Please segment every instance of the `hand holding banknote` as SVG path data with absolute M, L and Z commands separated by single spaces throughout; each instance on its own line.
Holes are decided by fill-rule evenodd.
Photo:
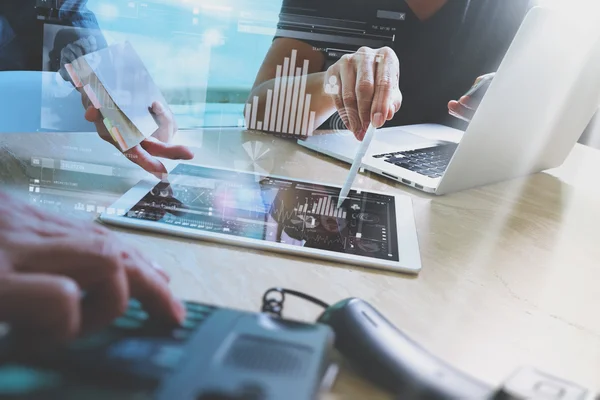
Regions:
M 85 116 L 86 120 L 93 122 L 100 137 L 121 151 L 132 161 L 147 171 L 160 177 L 168 171 L 157 157 L 173 159 L 191 159 L 194 155 L 187 147 L 169 144 L 178 128 L 173 115 L 160 91 L 153 81 L 134 48 L 127 42 L 113 45 L 106 48 L 97 50 L 96 41 L 92 37 L 82 39 L 68 46 L 63 52 L 62 62 L 68 77 L 81 94 L 83 104 L 86 109 Z
M 138 145 L 124 152 L 125 156 L 148 172 L 158 175 L 167 173 L 165 166 L 157 157 L 172 159 L 185 160 L 192 159 L 194 155 L 190 149 L 184 146 L 171 144 L 169 143 L 177 131 L 178 127 L 173 115 L 169 110 L 160 103 L 154 102 L 149 110 L 149 112 L 157 122 L 158 128 L 153 135 L 145 139 Z M 85 116 L 86 120 L 94 123 L 100 137 L 113 145 L 118 149 L 120 148 L 108 131 L 105 125 L 101 114 L 91 103 L 86 94 L 82 91 L 82 101 L 86 109 Z

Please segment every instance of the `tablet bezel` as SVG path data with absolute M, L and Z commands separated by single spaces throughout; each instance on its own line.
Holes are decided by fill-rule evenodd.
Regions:
M 395 261 L 384 260 L 362 256 L 293 245 L 207 231 L 139 219 L 128 218 L 123 215 L 103 213 L 98 217 L 100 221 L 108 224 L 164 234 L 168 233 L 181 237 L 211 241 L 231 245 L 236 245 L 259 250 L 265 250 L 301 256 L 307 256 L 328 261 L 341 262 L 365 267 L 417 274 L 421 269 L 421 260 L 411 197 L 405 195 L 389 194 L 381 192 L 352 188 L 364 192 L 394 197 L 396 219 L 397 245 L 399 260 Z M 160 180 L 155 178 L 142 180 L 129 190 L 110 207 L 115 210 L 122 209 L 127 212 L 141 200 Z M 264 175 L 256 173 L 231 169 L 195 164 L 188 164 L 196 167 L 240 173 L 286 180 L 302 183 L 327 186 L 335 188 L 341 187 L 332 184 L 272 175 Z

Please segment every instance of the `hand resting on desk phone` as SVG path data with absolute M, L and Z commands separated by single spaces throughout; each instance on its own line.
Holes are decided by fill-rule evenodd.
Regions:
M 135 297 L 141 301 L 150 314 L 169 322 L 177 324 L 185 319 L 185 312 L 181 302 L 174 298 L 168 286 L 169 276 L 157 265 L 141 252 L 129 246 L 108 230 L 92 222 L 68 219 L 39 210 L 0 191 L 0 322 L 10 323 L 11 328 L 19 332 L 19 337 L 28 343 L 43 346 L 72 339 L 85 333 L 103 328 L 124 312 L 130 298 Z

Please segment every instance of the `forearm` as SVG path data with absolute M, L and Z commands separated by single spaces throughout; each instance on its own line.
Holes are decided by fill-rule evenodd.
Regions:
M 305 98 L 298 99 L 298 108 L 304 107 L 304 103 L 308 95 L 310 95 L 310 101 L 309 112 L 315 112 L 314 128 L 318 127 L 330 117 L 336 110 L 335 105 L 331 97 L 323 91 L 325 75 L 325 72 L 307 74 L 306 85 Z M 258 99 L 257 115 L 265 115 L 265 108 L 269 89 L 272 94 L 271 100 L 271 112 L 269 112 L 269 119 L 278 119 L 279 114 L 273 118 L 272 109 L 279 113 L 279 108 L 273 106 L 274 99 L 277 98 L 277 103 L 282 102 L 287 99 L 281 99 L 281 93 L 287 93 L 288 87 L 288 80 L 284 78 L 280 81 L 285 84 L 285 90 L 282 90 L 281 84 L 276 94 L 275 89 L 276 79 L 272 79 L 255 86 L 250 95 L 247 103 L 252 105 L 255 97 L 259 98 Z M 279 133 L 286 133 L 284 128 L 277 129 L 269 124 L 269 131 Z M 263 125 L 263 130 L 267 126 L 267 120 Z M 285 113 L 285 107 L 281 113 Z M 290 78 L 293 82 L 294 78 Z

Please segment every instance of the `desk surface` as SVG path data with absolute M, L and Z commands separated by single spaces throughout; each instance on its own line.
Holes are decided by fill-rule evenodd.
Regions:
M 332 303 L 351 296 L 361 297 L 371 303 L 400 328 L 435 354 L 464 371 L 496 386 L 520 366 L 532 365 L 585 386 L 597 392 L 600 388 L 600 289 L 598 229 L 600 225 L 600 186 L 596 177 L 600 167 L 600 152 L 577 144 L 563 167 L 528 177 L 441 197 L 430 196 L 375 176 L 359 176 L 356 187 L 412 196 L 423 264 L 419 277 L 379 271 L 204 242 L 120 230 L 123 236 L 153 256 L 172 275 L 172 287 L 178 297 L 255 311 L 259 309 L 262 294 L 268 287 L 281 286 L 303 291 Z M 197 156 L 192 163 L 266 172 L 289 177 L 341 184 L 346 176 L 347 166 L 304 149 L 292 142 L 264 135 L 230 130 L 181 131 L 176 140 L 194 147 Z M 92 134 L 3 134 L 0 138 L 0 181 L 27 198 L 29 182 L 45 172 L 32 165 L 32 157 L 88 163 L 84 168 L 96 170 L 95 179 L 101 179 L 106 170 L 93 165 L 108 165 L 124 177 L 118 183 L 86 196 L 97 206 L 107 206 L 143 175 L 111 147 Z M 348 368 L 344 368 L 333 392 L 341 398 L 371 399 L 389 397 L 358 378 Z M 307 302 L 289 300 L 284 315 L 307 321 L 314 320 L 320 310 Z M 257 145 L 270 152 L 257 162 L 251 154 Z M 44 204 L 56 210 L 59 205 Z

